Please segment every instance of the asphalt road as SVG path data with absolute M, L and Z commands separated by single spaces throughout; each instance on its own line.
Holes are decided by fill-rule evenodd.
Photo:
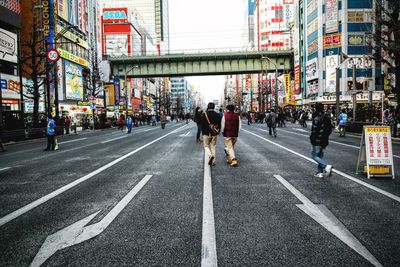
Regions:
M 400 185 L 397 179 L 379 178 L 367 179 L 364 174 L 355 174 L 360 142 L 360 137 L 349 135 L 342 139 L 334 132 L 325 154 L 327 159 L 334 167 L 333 177 L 315 179 L 316 165 L 311 159 L 308 129 L 289 123 L 286 128 L 278 128 L 278 138 L 269 137 L 265 123 L 248 126 L 245 121 L 236 148 L 238 167 L 234 168 L 225 163 L 222 138 L 218 140 L 217 165 L 210 168 L 205 162 L 203 145 L 195 143 L 196 127 L 194 123 L 169 123 L 166 128 L 147 126 L 136 128 L 129 134 L 112 129 L 59 137 L 59 151 L 43 151 L 47 142 L 43 140 L 9 146 L 7 152 L 0 154 L 0 266 L 228 266 L 400 266 Z M 395 171 L 400 169 L 400 145 L 394 141 L 393 148 Z

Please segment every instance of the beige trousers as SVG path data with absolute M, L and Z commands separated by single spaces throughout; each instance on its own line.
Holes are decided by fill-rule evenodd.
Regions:
M 213 156 L 214 156 L 214 162 L 215 160 L 216 154 L 216 150 L 217 136 L 205 135 L 203 135 L 203 143 L 205 151 L 208 157 Z
M 230 160 L 235 159 L 234 146 L 237 141 L 237 137 L 224 137 L 224 142 L 228 152 Z

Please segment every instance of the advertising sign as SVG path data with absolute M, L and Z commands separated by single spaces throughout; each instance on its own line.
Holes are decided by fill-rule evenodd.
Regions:
M 114 92 L 115 104 L 119 103 L 117 104 L 119 105 L 121 95 L 120 92 L 120 78 L 118 77 L 114 77 Z
M 128 35 L 126 34 L 107 34 L 106 37 L 106 54 L 112 56 L 117 56 L 128 55 Z
M 58 16 L 65 20 L 66 21 L 68 21 L 68 0 L 57 0 L 57 12 Z
M 114 84 L 106 84 L 105 83 L 104 88 L 106 92 L 106 100 L 107 106 L 113 106 L 115 104 L 114 91 Z
M 348 45 L 364 45 L 364 38 L 365 36 L 361 34 L 362 35 L 358 34 L 354 34 L 350 35 L 349 33 L 348 38 Z
M 68 19 L 69 23 L 73 25 L 77 25 L 78 23 L 78 0 L 68 0 Z
M 368 178 L 370 178 L 370 165 L 375 166 L 391 166 L 392 172 L 391 176 L 394 178 L 393 162 L 393 158 L 391 136 L 391 131 L 390 126 L 375 126 L 370 125 L 364 126 L 361 145 L 359 155 L 357 166 L 357 173 L 358 171 L 360 162 L 365 160 L 367 167 Z
M 284 74 L 283 77 L 283 81 L 285 92 L 286 101 L 288 102 L 291 98 L 292 92 L 290 76 L 290 74 Z
M 21 14 L 21 11 L 20 0 L 0 0 L 0 6 L 2 6 L 18 14 Z
M 73 100 L 83 100 L 83 80 L 82 67 L 78 65 L 68 61 L 65 61 L 65 79 L 66 95 L 66 99 Z
M 78 0 L 78 27 L 82 32 L 86 33 L 86 23 L 87 25 L 86 16 L 86 0 Z
M 18 52 L 17 45 L 17 35 L 13 33 L 6 30 L 0 28 L 0 60 L 4 60 L 9 62 L 18 63 L 18 57 L 17 50 Z
M 301 89 L 300 82 L 300 65 L 295 65 L 294 68 L 294 72 L 293 89 L 293 94 L 299 94 Z
M 128 9 L 126 8 L 104 8 L 103 11 L 103 22 L 108 23 L 119 23 L 128 22 Z
M 2 95 L 3 99 L 20 99 L 20 86 L 19 77 L 17 76 L 5 74 L 1 73 L 0 82 L 0 88 L 2 91 Z
M 326 33 L 331 33 L 338 32 L 338 0 L 325 0 L 325 17 Z
M 310 55 L 318 51 L 318 39 L 315 39 L 315 40 L 308 44 L 307 55 Z
M 351 57 L 353 58 L 349 58 L 349 59 L 347 62 L 348 68 L 353 68 L 354 63 L 355 64 L 357 69 L 364 68 L 372 68 L 373 66 L 373 60 L 369 59 L 370 58 L 358 57 Z
M 42 1 L 43 9 L 42 13 L 43 23 L 43 32 L 46 40 L 48 43 L 53 43 L 55 34 L 54 17 L 54 0 L 44 0 Z M 51 48 L 55 46 L 52 44 L 50 46 Z
M 64 64 L 63 64 L 62 60 L 58 60 L 56 64 L 57 72 L 57 81 L 58 95 L 58 99 L 60 100 L 64 100 L 64 67 L 63 69 Z
M 313 80 L 315 81 L 308 82 L 307 85 L 307 95 L 310 96 L 310 95 L 314 96 L 318 95 L 318 80 Z
M 341 34 L 334 34 L 330 35 L 324 36 L 324 47 L 325 49 L 330 48 L 334 48 L 341 47 Z
M 333 56 L 329 56 L 325 57 L 326 63 L 325 61 L 326 69 L 326 83 L 325 92 L 333 93 L 336 89 L 336 68 L 338 65 L 339 58 L 338 55 L 331 55 Z
M 318 71 L 317 66 L 318 58 L 313 58 L 315 59 L 309 60 L 306 64 L 306 80 L 308 81 L 316 79 L 318 79 Z
M 307 35 L 309 35 L 315 32 L 316 30 L 317 32 L 318 26 L 318 19 L 316 19 L 312 20 L 312 21 L 308 23 L 307 28 Z
M 67 51 L 60 48 L 57 48 L 58 53 L 59 51 L 60 57 L 61 57 L 68 60 L 83 66 L 87 67 L 89 66 L 89 62 L 88 61 L 84 59 L 74 55 L 75 54 L 72 54 Z
M 371 22 L 372 17 L 372 13 L 373 12 L 364 10 L 362 11 L 348 11 L 348 22 Z

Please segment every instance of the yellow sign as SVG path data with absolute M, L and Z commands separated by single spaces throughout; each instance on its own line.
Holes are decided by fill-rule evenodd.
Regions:
M 88 43 L 84 40 L 80 38 L 76 35 L 68 31 L 67 32 L 63 34 L 63 38 L 64 37 L 74 42 L 77 42 L 77 44 L 87 49 L 89 49 L 89 47 Z M 61 32 L 63 28 L 60 25 L 56 25 L 56 31 L 57 33 Z
M 291 88 L 290 74 L 284 74 L 283 77 L 285 92 L 286 98 L 286 102 L 290 100 L 291 96 L 292 89 Z
M 70 61 L 86 67 L 90 66 L 88 61 L 84 59 L 74 55 L 60 48 L 57 48 L 58 52 L 59 52 L 60 56 L 61 57 Z
M 115 104 L 114 91 L 114 84 L 106 84 L 105 83 L 104 88 L 106 91 L 106 96 L 107 106 L 113 106 Z

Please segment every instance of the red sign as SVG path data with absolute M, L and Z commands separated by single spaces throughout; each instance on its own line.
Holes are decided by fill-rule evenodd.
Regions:
M 47 53 L 47 57 L 48 61 L 53 62 L 55 62 L 59 60 L 60 56 L 57 50 L 53 49 L 49 50 Z
M 324 37 L 324 48 L 331 48 L 340 47 L 341 45 L 341 34 L 334 34 L 332 35 L 328 35 Z
M 300 94 L 300 65 L 296 65 L 294 69 L 294 89 L 293 93 L 296 94 Z

